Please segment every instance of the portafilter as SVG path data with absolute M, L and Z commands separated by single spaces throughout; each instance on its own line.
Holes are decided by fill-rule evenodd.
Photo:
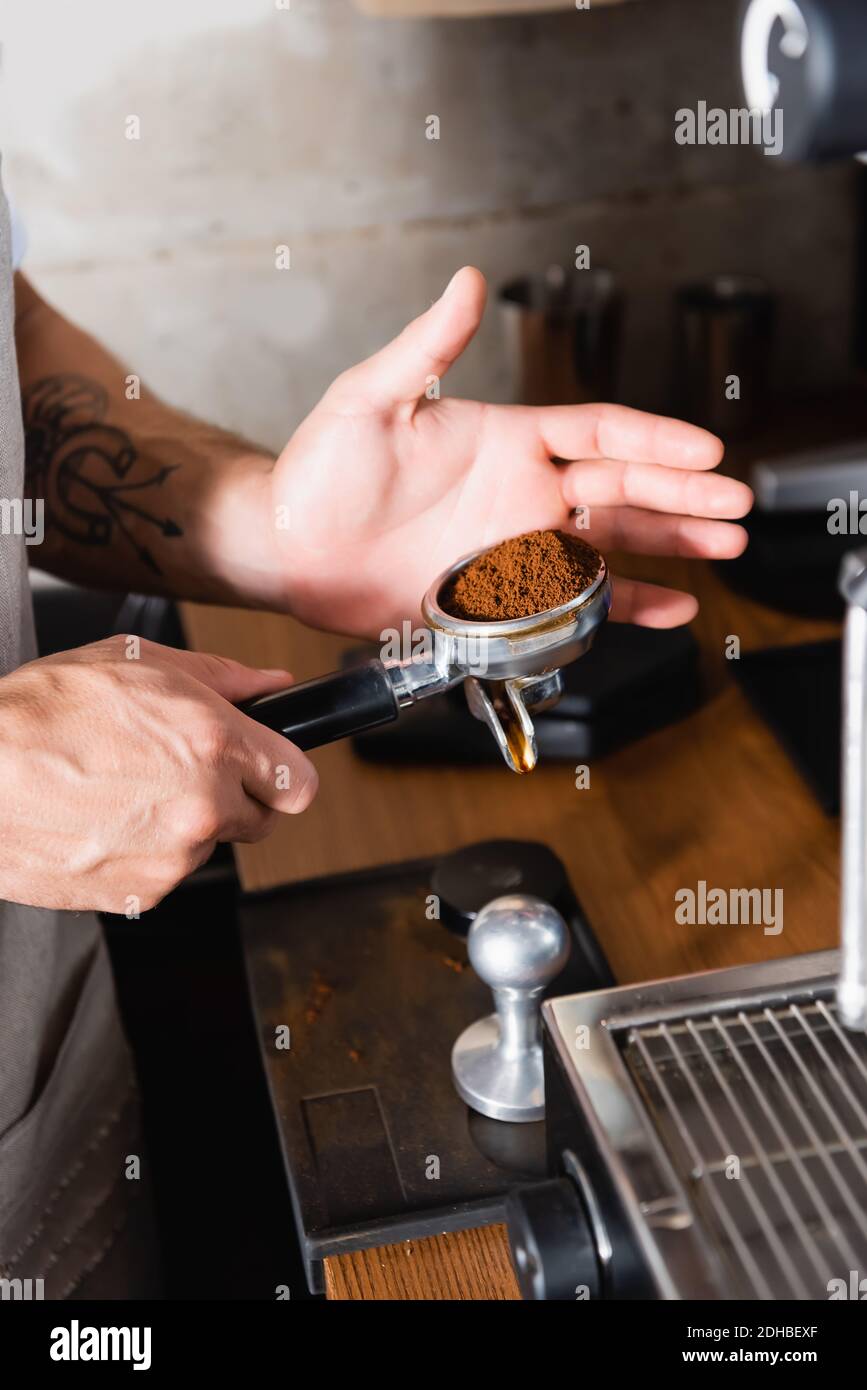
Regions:
M 425 627 L 413 642 L 413 655 L 398 659 L 372 659 L 346 670 L 331 673 L 240 705 L 245 714 L 307 750 L 395 721 L 401 710 L 423 699 L 445 692 L 462 683 L 472 715 L 487 724 L 508 767 L 517 773 L 530 772 L 537 762 L 537 748 L 531 713 L 551 707 L 563 694 L 562 668 L 586 653 L 611 606 L 611 584 L 605 559 L 598 555 L 598 570 L 591 583 L 567 603 L 526 617 L 501 621 L 469 621 L 451 616 L 443 601 L 459 573 L 493 546 L 463 557 L 436 579 L 421 602 Z

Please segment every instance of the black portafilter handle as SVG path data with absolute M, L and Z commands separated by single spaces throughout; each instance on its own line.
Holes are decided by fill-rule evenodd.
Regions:
M 244 702 L 237 707 L 247 716 L 284 736 L 302 750 L 309 750 L 393 721 L 397 718 L 399 707 L 394 688 L 384 665 L 379 659 L 372 659 L 356 667 L 324 675 L 278 692 Z

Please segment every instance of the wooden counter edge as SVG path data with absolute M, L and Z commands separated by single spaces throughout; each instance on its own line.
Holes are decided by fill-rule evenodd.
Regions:
M 451 1301 L 456 1300 L 517 1301 L 521 1298 L 511 1261 L 505 1225 L 493 1225 L 376 1247 L 327 1258 L 324 1262 L 326 1296 L 332 1301 L 387 1300 Z

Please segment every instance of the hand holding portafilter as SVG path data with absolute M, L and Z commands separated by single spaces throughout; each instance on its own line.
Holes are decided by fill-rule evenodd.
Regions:
M 604 557 L 585 546 L 596 561 L 595 574 L 587 573 L 585 587 L 566 603 L 528 616 L 491 622 L 457 618 L 443 606 L 459 576 L 495 546 L 463 558 L 433 582 L 422 603 L 422 613 L 431 639 L 422 658 L 393 661 L 372 660 L 346 671 L 332 673 L 241 706 L 246 715 L 279 732 L 302 749 L 310 749 L 393 721 L 404 707 L 464 683 L 471 713 L 488 725 L 507 765 L 515 772 L 529 771 L 536 765 L 537 749 L 530 711 L 550 707 L 562 694 L 561 668 L 586 653 L 611 606 L 611 586 Z

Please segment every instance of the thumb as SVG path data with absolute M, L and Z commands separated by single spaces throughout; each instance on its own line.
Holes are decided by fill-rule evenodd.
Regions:
M 470 342 L 483 318 L 487 290 L 484 276 L 475 267 L 465 266 L 454 275 L 442 295 L 429 310 L 414 320 L 387 346 L 338 378 L 326 394 L 329 401 L 363 399 L 366 406 L 382 409 L 399 404 L 419 401 L 430 384 L 429 377 L 441 378 Z

